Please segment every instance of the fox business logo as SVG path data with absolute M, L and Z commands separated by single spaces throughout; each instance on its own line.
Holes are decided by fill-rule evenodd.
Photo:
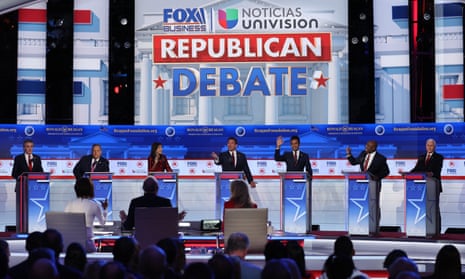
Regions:
M 127 167 L 127 162 L 118 161 L 117 163 L 117 167 Z
M 186 33 L 193 32 L 207 32 L 207 14 L 204 8 L 182 8 L 172 9 L 168 8 L 163 10 L 163 31 L 167 33 L 177 33 L 182 32 Z
M 47 162 L 47 167 L 49 168 L 53 167 L 57 167 L 57 162 Z
M 197 162 L 188 161 L 187 163 L 187 167 L 197 167 Z

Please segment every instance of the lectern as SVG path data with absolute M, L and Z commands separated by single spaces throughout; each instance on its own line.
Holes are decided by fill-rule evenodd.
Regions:
M 405 230 L 407 236 L 417 236 L 424 237 L 436 235 L 440 233 L 439 198 L 440 188 L 438 179 L 433 177 L 428 176 L 424 173 L 402 173 L 405 180 Z
M 171 203 L 172 207 L 178 207 L 178 178 L 177 173 L 171 172 L 150 172 L 149 174 L 157 179 L 159 188 L 158 195 L 169 199 Z
M 234 180 L 241 180 L 245 177 L 243 172 L 215 172 L 216 190 L 216 199 L 215 214 L 215 218 L 219 219 L 223 219 L 222 213 L 223 215 L 224 202 L 228 200 L 230 196 L 230 182 Z
M 286 172 L 284 173 L 280 173 L 281 195 L 281 202 L 282 206 L 281 219 L 282 228 L 285 232 L 300 233 L 306 233 L 311 231 L 312 219 L 312 207 L 311 200 L 312 198 L 311 185 L 306 172 Z
M 108 211 L 107 220 L 113 220 L 112 207 L 112 177 L 113 173 L 107 172 L 86 172 L 83 176 L 89 178 L 93 182 L 95 194 L 95 200 L 99 202 L 103 202 L 107 198 L 108 205 L 107 209 Z
M 358 172 L 343 172 L 346 178 L 347 192 L 348 201 L 347 202 L 347 225 L 349 234 L 360 235 L 366 235 L 371 233 L 375 233 L 379 231 L 379 223 L 380 213 L 379 202 L 381 186 L 380 181 L 372 179 L 368 173 Z
M 50 174 L 41 172 L 24 172 L 19 178 L 18 185 L 16 193 L 17 197 L 17 205 L 16 220 L 17 233 L 26 233 L 34 231 L 44 231 L 46 227 L 45 220 L 45 214 L 49 209 L 49 203 L 50 205 L 49 196 L 50 188 L 49 182 Z

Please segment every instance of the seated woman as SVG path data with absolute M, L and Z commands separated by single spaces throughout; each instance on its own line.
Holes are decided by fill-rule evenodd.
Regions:
M 224 203 L 223 216 L 224 221 L 224 210 L 228 208 L 257 208 L 257 204 L 253 202 L 250 196 L 246 182 L 242 180 L 233 180 L 230 185 L 230 192 L 231 192 L 229 200 Z M 224 223 L 222 223 L 222 230 L 224 230 Z
M 74 213 L 85 213 L 87 236 L 86 248 L 87 252 L 95 252 L 96 250 L 93 240 L 93 222 L 96 217 L 98 221 L 103 226 L 106 220 L 108 203 L 106 199 L 100 206 L 93 198 L 95 197 L 94 188 L 93 184 L 91 180 L 87 178 L 82 178 L 77 180 L 74 187 L 77 199 L 69 202 L 66 206 L 64 211 Z

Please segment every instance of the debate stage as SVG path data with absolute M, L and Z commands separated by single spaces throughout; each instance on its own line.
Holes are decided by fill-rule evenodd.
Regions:
M 408 256 L 416 262 L 420 272 L 427 273 L 433 271 L 436 254 L 442 246 L 449 244 L 455 245 L 462 255 L 461 263 L 465 263 L 465 234 L 443 234 L 437 238 L 431 239 L 406 237 L 401 233 L 386 232 L 377 237 L 359 236 L 351 235 L 356 253 L 354 259 L 356 266 L 361 270 L 367 273 L 372 278 L 386 278 L 387 274 L 383 267 L 384 258 L 392 249 L 401 249 L 407 252 Z M 317 276 L 320 272 L 326 259 L 332 252 L 334 240 L 340 235 L 345 235 L 345 232 L 318 231 L 313 234 L 299 235 L 276 232 L 269 238 L 282 241 L 298 240 L 304 247 L 307 269 Z M 222 247 L 223 242 L 221 234 L 210 233 L 206 235 L 181 235 L 186 247 L 187 262 L 207 262 L 214 252 L 218 251 L 217 246 Z M 11 254 L 10 267 L 27 258 L 27 254 L 24 248 L 26 234 L 18 237 L 13 236 L 6 238 L 10 245 Z M 101 236 L 96 238 L 96 243 L 103 245 L 102 250 L 107 252 L 88 253 L 88 261 L 103 260 L 112 260 L 111 243 L 120 236 Z M 254 254 L 249 254 L 247 260 L 263 267 L 264 263 L 264 255 Z M 64 259 L 64 253 L 60 257 Z

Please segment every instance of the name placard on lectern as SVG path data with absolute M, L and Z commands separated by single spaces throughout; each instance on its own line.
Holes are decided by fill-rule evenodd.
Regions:
M 281 219 L 282 228 L 285 232 L 300 233 L 307 233 L 311 231 L 312 219 L 312 206 L 311 202 L 312 196 L 311 183 L 308 178 L 308 174 L 305 172 L 286 172 L 282 173 L 279 173 L 280 177 L 281 191 L 281 202 L 282 206 Z
M 241 180 L 245 177 L 243 172 L 216 172 L 215 175 L 216 187 L 215 218 L 219 219 L 223 219 L 222 213 L 223 215 L 224 203 L 225 201 L 229 200 L 230 194 L 230 185 L 231 181 L 236 180 Z
M 108 209 L 107 207 L 108 213 L 107 220 L 113 220 L 112 201 L 112 177 L 113 173 L 109 172 L 86 172 L 83 176 L 88 178 L 92 181 L 94 185 L 95 197 L 94 199 L 99 202 L 103 202 L 106 198 L 108 203 Z
M 45 220 L 45 213 L 49 210 L 50 202 L 50 173 L 40 172 L 24 172 L 19 178 L 19 186 L 16 193 L 19 204 L 18 210 L 16 214 L 17 218 L 17 233 L 26 233 L 34 231 L 44 231 L 46 227 Z
M 157 179 L 159 188 L 158 195 L 169 199 L 171 203 L 172 207 L 178 207 L 178 177 L 177 173 L 173 172 L 150 172 L 149 175 L 153 176 Z

